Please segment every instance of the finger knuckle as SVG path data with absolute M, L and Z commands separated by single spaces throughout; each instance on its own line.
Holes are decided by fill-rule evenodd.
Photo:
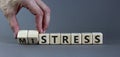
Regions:
M 42 16 L 44 15 L 42 11 L 40 10 L 38 10 L 36 11 L 37 15 Z
M 13 13 L 15 12 L 11 11 L 8 10 L 4 12 L 4 15 L 7 17 L 13 16 L 15 14 Z
M 49 7 L 46 7 L 44 10 L 45 14 L 50 14 L 51 10 Z
M 6 17 L 12 14 L 9 12 L 5 12 L 4 14 Z

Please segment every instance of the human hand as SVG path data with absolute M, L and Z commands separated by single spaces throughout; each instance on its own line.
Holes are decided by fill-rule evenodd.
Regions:
M 16 37 L 19 30 L 19 27 L 16 16 L 20 9 L 23 7 L 27 8 L 34 16 L 35 14 L 36 26 L 36 27 L 39 32 L 40 33 L 44 33 L 48 27 L 50 19 L 50 10 L 48 6 L 41 0 L 0 0 L 1 8 L 4 14 L 8 20 L 11 27 L 14 33 L 15 38 Z

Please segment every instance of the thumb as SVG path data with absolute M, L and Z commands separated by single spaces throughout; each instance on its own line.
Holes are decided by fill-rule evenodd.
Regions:
M 12 14 L 9 14 L 8 16 L 6 16 L 8 20 L 10 26 L 12 30 L 13 30 L 14 36 L 16 38 L 19 30 L 19 25 L 18 25 L 17 19 L 15 14 L 12 15 Z M 10 15 L 10 16 L 9 16 Z

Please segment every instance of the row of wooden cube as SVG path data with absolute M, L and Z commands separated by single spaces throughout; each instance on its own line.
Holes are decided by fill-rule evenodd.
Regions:
M 37 30 L 21 30 L 18 32 L 17 39 L 18 43 L 23 44 L 103 44 L 103 34 L 100 32 L 85 33 L 52 33 L 48 34 L 50 33 L 39 34 Z

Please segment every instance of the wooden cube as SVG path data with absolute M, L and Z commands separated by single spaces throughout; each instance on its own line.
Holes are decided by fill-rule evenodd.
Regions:
M 61 33 L 61 44 L 71 44 L 71 34 L 69 33 Z
M 81 37 L 81 33 L 72 33 L 71 36 L 71 44 L 81 44 L 81 39 L 82 41 Z
M 92 44 L 92 33 L 82 33 L 82 44 Z
M 37 30 L 29 30 L 28 33 L 28 40 L 29 44 L 38 44 L 39 41 L 37 40 L 39 40 L 38 37 L 39 34 Z
M 51 33 L 50 36 L 50 44 L 60 44 L 60 33 Z
M 28 41 L 27 36 L 28 30 L 21 30 L 18 32 L 17 39 L 18 43 L 21 44 L 28 44 Z
M 93 34 L 93 44 L 103 44 L 103 34 L 100 32 L 95 32 L 91 33 Z
M 39 34 L 39 44 L 49 44 L 49 40 L 50 42 L 49 38 L 49 34 L 45 33 L 46 34 Z

